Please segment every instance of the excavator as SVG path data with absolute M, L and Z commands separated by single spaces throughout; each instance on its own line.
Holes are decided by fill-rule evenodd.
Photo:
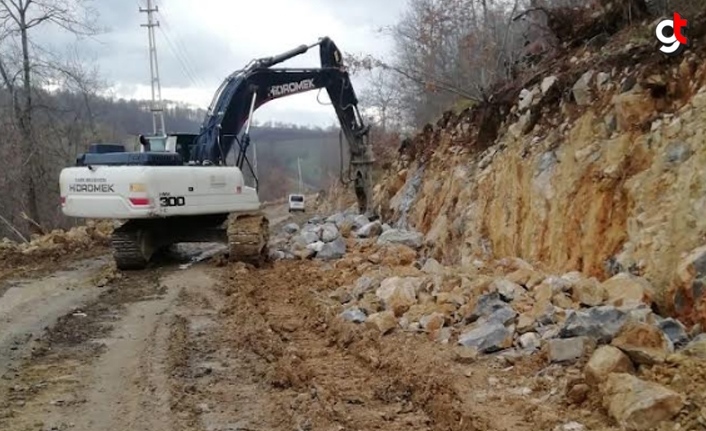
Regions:
M 77 158 L 75 166 L 63 168 L 60 174 L 60 190 L 62 213 L 71 217 L 93 219 L 116 219 L 124 222 L 112 232 L 111 243 L 117 269 L 137 270 L 146 268 L 157 252 L 177 243 L 192 242 L 219 242 L 227 244 L 228 260 L 260 265 L 266 261 L 269 223 L 259 198 L 257 177 L 247 156 L 253 112 L 266 103 L 283 97 L 318 89 L 326 89 L 348 144 L 350 166 L 347 180 L 353 183 L 360 213 L 372 215 L 372 166 L 374 159 L 369 139 L 370 125 L 365 125 L 358 109 L 358 100 L 339 50 L 330 37 L 321 37 L 316 43 L 300 46 L 279 55 L 255 59 L 226 78 L 216 92 L 198 133 L 147 137 L 140 135 L 141 150 L 129 152 L 110 144 L 95 144 Z M 273 68 L 278 64 L 308 51 L 319 45 L 321 68 Z M 245 184 L 245 166 L 254 179 L 253 187 Z M 235 151 L 233 164 L 226 163 L 231 150 Z

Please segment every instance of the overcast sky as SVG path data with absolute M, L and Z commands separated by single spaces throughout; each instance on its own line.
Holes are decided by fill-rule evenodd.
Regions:
M 303 44 L 313 43 L 321 36 L 328 35 L 345 52 L 384 54 L 390 47 L 390 42 L 375 31 L 379 27 L 394 24 L 404 9 L 407 0 L 154 0 L 160 9 L 157 15 L 161 27 L 156 29 L 158 55 L 163 98 L 188 102 L 206 109 L 222 79 L 254 58 L 274 55 Z M 137 11 L 146 5 L 146 0 L 96 0 L 102 25 L 109 27 L 110 31 L 99 36 L 92 44 L 91 53 L 103 76 L 113 84 L 119 97 L 150 98 L 147 30 L 139 25 L 146 21 L 146 14 Z M 315 91 L 274 101 L 259 109 L 254 118 L 259 121 L 273 120 L 303 124 L 329 125 L 337 122 L 332 106 L 323 106 L 318 102 L 329 103 L 326 92 Z M 319 66 L 318 47 L 306 54 L 282 64 L 282 66 Z M 355 89 L 360 95 L 361 89 L 359 84 Z

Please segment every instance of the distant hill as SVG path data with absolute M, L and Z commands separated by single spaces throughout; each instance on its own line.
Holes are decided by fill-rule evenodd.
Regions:
M 251 141 L 257 148 L 258 174 L 263 199 L 275 199 L 295 190 L 298 180 L 297 159 L 301 158 L 302 179 L 304 184 L 317 189 L 326 187 L 331 177 L 338 177 L 340 169 L 339 138 L 338 129 L 309 128 L 285 123 L 254 124 L 251 130 Z M 90 116 L 100 131 L 92 142 L 118 142 L 132 146 L 138 134 L 152 132 L 152 119 L 149 109 L 149 101 L 137 100 L 113 99 L 94 97 L 89 102 Z M 165 120 L 166 129 L 170 133 L 198 133 L 206 112 L 174 101 L 166 101 Z M 67 111 L 85 109 L 85 101 L 78 95 L 70 93 L 57 93 L 53 95 L 59 105 L 63 105 Z M 253 163 L 254 153 L 251 147 L 249 158 Z M 91 142 L 85 141 L 81 147 L 85 148 Z

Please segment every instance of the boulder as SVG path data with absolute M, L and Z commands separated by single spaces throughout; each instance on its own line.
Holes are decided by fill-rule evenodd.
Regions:
M 590 70 L 585 72 L 574 85 L 572 89 L 573 94 L 577 104 L 583 106 L 590 104 L 592 100 L 592 95 L 590 85 L 595 72 Z
M 572 299 L 579 304 L 590 307 L 603 305 L 607 297 L 607 293 L 602 285 L 594 278 L 586 279 L 580 280 L 573 285 L 572 290 Z
M 520 285 L 506 279 L 496 279 L 491 285 L 491 289 L 497 290 L 499 294 L 501 299 L 507 302 L 511 302 L 517 297 L 523 296 L 526 292 Z
M 340 236 L 340 232 L 334 223 L 326 223 L 321 227 L 320 232 L 320 239 L 325 243 L 329 243 L 335 240 Z
M 407 246 L 414 249 L 419 249 L 423 244 L 423 236 L 421 233 L 395 229 L 390 229 L 380 235 L 377 241 L 377 245 L 385 245 L 398 244 Z
M 551 362 L 568 362 L 577 360 L 587 353 L 595 347 L 595 342 L 587 337 L 573 337 L 575 338 L 559 339 L 552 339 L 547 342 L 548 355 Z
M 564 338 L 584 336 L 592 337 L 601 343 L 609 343 L 623 327 L 627 321 L 628 314 L 624 311 L 612 306 L 601 306 L 579 311 L 571 310 L 569 311 L 559 334 L 560 337 Z
M 586 382 L 591 385 L 596 386 L 605 381 L 608 376 L 612 373 L 633 373 L 635 370 L 630 358 L 622 351 L 614 346 L 600 346 L 593 354 L 586 365 L 584 371 Z
M 606 292 L 607 298 L 606 304 L 616 306 L 634 306 L 642 304 L 651 304 L 655 296 L 654 290 L 648 281 L 641 277 L 636 276 L 629 273 L 620 273 L 603 282 L 602 285 Z
M 331 242 L 325 243 L 321 250 L 316 254 L 316 258 L 324 260 L 331 260 L 338 259 L 342 258 L 345 254 L 347 249 L 345 241 L 340 235 L 338 238 Z
M 685 404 L 685 396 L 655 383 L 642 380 L 632 375 L 625 373 L 611 373 L 601 388 L 604 406 L 619 425 L 629 430 L 647 430 L 652 429 L 664 421 L 669 420 L 676 416 Z
M 460 335 L 458 343 L 466 347 L 476 348 L 479 353 L 490 353 L 506 349 L 512 346 L 513 338 L 513 333 L 501 323 L 487 323 L 479 325 L 475 328 Z
M 630 322 L 624 326 L 618 335 L 613 339 L 611 344 L 625 352 L 634 363 L 642 365 L 652 365 L 664 362 L 670 352 L 670 345 L 666 335 L 657 327 L 644 323 Z
M 393 311 L 395 316 L 400 316 L 406 312 L 409 308 L 417 303 L 417 293 L 423 281 L 423 278 L 413 277 L 401 277 L 395 276 L 383 280 L 380 286 L 376 291 L 376 295 L 385 305 L 386 309 Z
M 398 321 L 394 314 L 390 311 L 381 311 L 383 312 L 374 313 L 368 316 L 365 322 L 367 326 L 372 327 L 378 330 L 383 335 L 388 333 L 394 330 L 398 325 Z

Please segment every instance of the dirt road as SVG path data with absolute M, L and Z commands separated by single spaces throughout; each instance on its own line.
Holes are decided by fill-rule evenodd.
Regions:
M 498 358 L 481 363 L 459 360 L 454 346 L 441 344 L 418 334 L 399 332 L 383 336 L 376 329 L 340 320 L 341 305 L 330 297 L 331 291 L 358 278 L 357 271 L 341 262 L 292 261 L 275 263 L 260 269 L 234 264 L 221 267 L 211 260 L 184 265 L 179 261 L 166 262 L 150 270 L 118 274 L 111 271 L 107 257 L 89 259 L 48 277 L 13 283 L 0 298 L 0 429 L 9 431 L 44 430 L 106 431 L 111 430 L 191 430 L 214 431 L 257 430 L 524 430 L 553 429 L 558 422 L 579 419 L 591 429 L 599 429 L 604 417 L 590 410 L 573 409 L 556 402 L 562 383 L 538 356 L 519 361 Z M 281 207 L 270 210 L 270 218 L 278 217 L 278 225 L 288 220 Z M 97 287 L 96 279 L 110 282 L 104 287 Z

